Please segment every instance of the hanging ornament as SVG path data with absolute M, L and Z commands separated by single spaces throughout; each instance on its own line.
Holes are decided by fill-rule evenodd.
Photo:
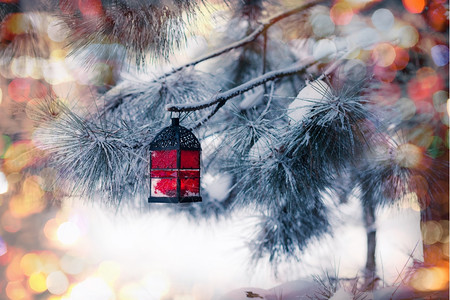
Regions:
M 191 131 L 184 127 L 179 125 L 179 118 L 172 118 L 172 125 L 161 130 L 150 144 L 150 196 L 147 202 L 154 203 L 178 203 L 199 202 L 203 201 L 200 195 L 200 159 L 201 147 L 199 141 Z

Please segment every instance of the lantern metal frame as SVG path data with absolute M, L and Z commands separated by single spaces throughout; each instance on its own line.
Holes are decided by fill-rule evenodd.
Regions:
M 150 162 L 149 166 L 150 184 L 150 195 L 148 199 L 148 203 L 182 203 L 201 202 L 202 198 L 200 195 L 201 147 L 200 143 L 191 130 L 184 127 L 179 124 L 179 118 L 172 118 L 172 125 L 163 129 L 158 133 L 150 144 L 149 151 L 150 149 Z M 151 195 L 152 183 L 152 178 L 151 174 L 152 168 L 152 151 L 168 151 L 171 150 L 177 150 L 176 157 L 177 161 L 176 165 L 177 175 L 177 187 L 176 196 L 172 197 L 155 197 Z M 199 174 L 199 196 L 192 196 L 182 197 L 180 188 L 181 184 L 180 176 L 181 164 L 181 150 L 194 151 L 199 151 L 199 166 L 198 170 Z

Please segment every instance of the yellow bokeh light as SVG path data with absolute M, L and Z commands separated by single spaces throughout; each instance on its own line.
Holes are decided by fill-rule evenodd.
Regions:
M 23 256 L 20 262 L 20 267 L 25 275 L 30 276 L 35 273 L 41 271 L 43 266 L 41 261 L 39 257 L 36 253 L 27 253 L 27 254 Z
M 447 220 L 442 220 L 439 222 L 443 231 L 443 233 L 439 242 L 444 243 L 444 244 L 449 242 L 449 221 Z
M 118 263 L 111 261 L 103 261 L 99 266 L 97 272 L 98 276 L 104 279 L 108 284 L 113 285 L 118 278 L 119 278 L 121 271 L 120 265 Z
M 9 205 L 10 211 L 13 216 L 19 218 L 23 218 L 33 214 L 41 212 L 45 207 L 45 202 L 42 198 L 36 199 L 31 198 L 23 195 L 15 195 L 10 199 Z
M 420 206 L 418 202 L 418 197 L 416 193 L 412 192 L 406 194 L 401 198 L 400 202 L 403 208 L 410 208 L 416 211 L 420 211 Z
M 29 277 L 28 282 L 29 285 L 32 290 L 37 293 L 41 293 L 47 290 L 46 279 L 46 275 L 40 272 L 38 273 L 34 273 Z
M 400 47 L 405 48 L 409 48 L 415 46 L 419 40 L 419 34 L 416 29 L 412 26 L 405 26 L 401 28 L 400 28 L 398 33 L 399 45 Z
M 21 141 L 13 144 L 8 148 L 4 155 L 4 161 L 3 168 L 6 172 L 10 173 L 15 172 L 19 172 L 32 161 L 33 157 L 33 147 L 31 143 L 26 141 Z
M 39 254 L 40 259 L 43 263 L 43 267 L 42 271 L 47 274 L 49 274 L 55 271 L 59 270 L 59 258 L 53 252 L 49 251 L 41 251 Z
M 45 225 L 43 230 L 44 232 L 44 234 L 47 238 L 48 239 L 52 241 L 57 241 L 57 234 L 58 226 L 60 225 L 60 221 L 57 219 L 53 218 L 49 220 L 48 220 Z
M 58 239 L 62 244 L 67 245 L 71 245 L 77 242 L 80 237 L 81 233 L 78 227 L 75 223 L 71 222 L 65 222 L 60 225 L 59 226 L 57 230 L 57 235 Z
M 142 287 L 137 284 L 133 283 L 131 283 L 123 286 L 120 290 L 118 296 L 118 300 L 137 300 L 141 299 L 140 295 L 141 293 Z
M 9 33 L 17 35 L 22 34 L 29 32 L 32 28 L 33 26 L 30 19 L 26 14 L 22 13 L 14 13 L 9 15 L 8 15 L 4 22 L 5 31 Z
M 50 54 L 50 59 L 55 60 L 63 60 L 65 59 L 67 55 L 67 51 L 63 49 L 54 49 Z
M 422 291 L 434 291 L 443 290 L 448 284 L 448 269 L 439 267 L 434 267 L 432 268 L 424 268 L 420 269 L 416 272 L 411 280 L 411 286 L 417 290 Z
M 12 59 L 10 69 L 11 67 L 11 72 L 16 76 L 14 77 L 19 77 L 23 78 L 30 77 L 35 79 L 39 79 L 42 77 L 41 68 L 40 63 L 41 65 L 41 59 L 35 58 L 28 56 L 20 56 Z
M 39 183 L 42 179 L 38 176 L 31 176 L 26 178 L 24 182 L 22 187 L 22 191 L 24 196 L 32 201 L 35 200 L 39 200 L 45 193 L 41 188 L 39 184 Z
M 421 226 L 423 241 L 426 244 L 430 245 L 434 244 L 440 240 L 443 232 L 441 225 L 438 222 L 434 221 L 427 221 L 429 222 L 422 223 Z

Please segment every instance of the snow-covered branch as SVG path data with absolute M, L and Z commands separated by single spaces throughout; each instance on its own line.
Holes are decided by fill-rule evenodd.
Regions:
M 196 103 L 169 105 L 166 106 L 166 110 L 174 112 L 184 112 L 195 111 L 206 108 L 219 103 L 224 103 L 228 100 L 237 96 L 256 87 L 272 80 L 284 77 L 298 73 L 303 73 L 312 65 L 317 62 L 310 59 L 310 61 L 296 64 L 294 66 L 279 70 L 272 71 L 251 80 L 227 91 L 218 94 L 210 100 L 198 102 Z
M 272 17 L 264 21 L 251 33 L 247 36 L 238 41 L 217 50 L 212 53 L 203 56 L 198 59 L 176 68 L 166 73 L 158 78 L 159 79 L 169 76 L 184 69 L 189 67 L 194 66 L 202 62 L 221 55 L 232 50 L 243 46 L 254 41 L 259 36 L 264 33 L 272 26 L 278 22 L 288 17 L 311 8 L 320 3 L 325 1 L 323 0 L 315 0 L 301 5 Z

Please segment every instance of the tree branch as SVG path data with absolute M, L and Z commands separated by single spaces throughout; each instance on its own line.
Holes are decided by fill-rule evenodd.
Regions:
M 215 95 L 212 99 L 195 103 L 183 104 L 172 104 L 166 106 L 166 110 L 173 112 L 183 112 L 194 111 L 206 108 L 219 103 L 224 103 L 230 99 L 267 82 L 275 79 L 284 77 L 298 73 L 302 73 L 306 71 L 310 66 L 317 62 L 313 60 L 311 60 L 305 63 L 298 63 L 291 67 L 279 70 L 269 72 L 261 76 L 251 80 L 227 91 Z
M 159 79 L 169 76 L 184 69 L 188 67 L 194 66 L 202 62 L 221 55 L 232 50 L 243 46 L 254 41 L 260 35 L 268 30 L 272 26 L 278 22 L 288 17 L 303 11 L 312 7 L 326 0 L 315 0 L 310 2 L 296 7 L 288 11 L 283 12 L 264 21 L 250 34 L 242 39 L 224 47 L 219 49 L 212 53 L 206 55 L 198 59 L 176 68 L 171 71 L 166 73 L 158 78 Z

